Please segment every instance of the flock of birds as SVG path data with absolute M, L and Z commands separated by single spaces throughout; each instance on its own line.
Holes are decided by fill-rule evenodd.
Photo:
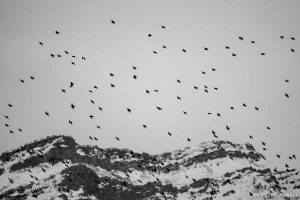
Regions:
M 71 65 L 76 65 L 79 60 L 83 61 L 87 60 L 85 56 L 81 56 L 71 55 L 70 51 L 65 50 L 64 54 L 50 53 L 51 58 L 60 58 L 63 56 L 69 56 Z M 9 129 L 9 133 L 13 134 L 15 133 L 11 127 L 9 122 L 10 118 L 10 115 L 5 115 L 6 120 L 8 120 L 4 125 Z M 60 89 L 62 93 L 67 93 L 68 89 L 70 90 L 77 84 L 70 80 L 68 88 L 69 89 L 63 88 Z M 128 112 L 129 114 L 133 114 L 133 108 L 128 107 L 124 108 L 124 112 Z M 155 109 L 159 112 L 164 112 L 164 107 L 157 105 Z M 98 89 L 98 85 L 94 85 L 92 89 L 89 89 L 88 93 L 94 93 L 94 90 Z M 220 113 L 212 113 L 210 112 L 206 115 L 216 115 L 216 117 L 220 117 L 223 115 Z M 227 123 L 224 128 L 228 133 L 231 129 L 231 126 Z M 203 88 L 204 93 L 209 93 L 209 89 L 207 85 L 204 85 Z M 77 106 L 72 102 L 70 102 L 70 109 L 75 110 Z M 44 114 L 47 118 L 51 116 L 51 112 L 44 110 Z M 212 130 L 211 133 L 214 138 L 219 138 L 215 130 Z M 98 141 L 98 138 L 94 136 L 89 136 L 89 140 Z M 46 43 L 42 41 L 37 42 L 41 47 L 45 47 Z M 262 149 L 266 151 L 266 142 L 262 141 Z M 259 113 L 260 107 L 257 105 L 252 108 Z M 35 76 L 31 75 L 28 79 L 32 81 L 36 81 Z M 240 107 L 249 107 L 245 102 L 241 102 Z M 291 155 L 287 157 L 291 160 L 296 159 L 296 155 Z M 200 86 L 195 85 L 191 87 L 196 90 L 200 90 Z M 145 94 L 151 94 L 152 90 L 145 89 Z M 107 75 L 113 79 L 115 76 L 114 72 Z M 98 111 L 102 111 L 105 109 L 101 106 L 97 106 Z M 135 73 L 132 77 L 135 81 L 139 78 Z M 110 88 L 115 88 L 116 84 L 110 82 Z M 182 115 L 188 115 L 188 112 L 186 110 L 182 110 Z M 239 35 L 238 39 L 245 42 L 245 38 Z M 181 96 L 176 96 L 177 101 L 181 101 L 183 97 Z M 183 81 L 177 78 L 176 80 L 177 84 L 181 84 Z M 174 135 L 169 130 L 166 134 L 171 137 Z M 146 129 L 148 128 L 147 124 L 143 122 L 142 127 Z M 21 78 L 20 80 L 21 84 L 25 84 L 25 79 Z M 94 100 L 90 98 L 90 103 L 94 105 L 96 104 Z M 92 120 L 95 116 L 91 113 L 88 117 Z M 8 103 L 8 107 L 13 110 L 13 105 L 10 103 Z M 238 53 L 231 53 L 232 57 L 237 57 Z M 139 69 L 135 66 L 132 66 L 132 70 L 136 71 Z M 285 98 L 289 98 L 290 96 L 288 93 L 284 93 Z M 101 125 L 97 124 L 94 128 L 101 129 Z M 116 25 L 116 21 L 111 20 L 111 25 Z M 68 123 L 73 126 L 73 121 L 69 119 Z M 120 137 L 114 136 L 117 141 L 121 141 Z M 183 53 L 187 53 L 187 49 L 183 48 L 182 51 Z M 218 70 L 215 68 L 211 68 L 212 73 Z M 236 109 L 233 105 L 228 108 L 232 110 Z M 229 50 L 232 48 L 229 46 L 225 46 L 225 49 Z M 204 47 L 204 51 L 209 51 L 209 47 Z M 153 54 L 158 54 L 158 50 L 153 50 Z M 267 52 L 261 52 L 260 55 L 265 56 Z M 271 130 L 271 126 L 266 126 L 266 130 Z M 22 128 L 17 128 L 18 132 L 23 132 Z M 188 137 L 186 141 L 190 143 L 192 139 Z M 56 36 L 61 34 L 59 31 L 55 31 Z M 152 91 L 159 94 L 158 88 Z M 161 29 L 165 30 L 167 26 L 161 26 Z M 249 139 L 253 140 L 253 135 L 249 135 Z M 295 53 L 295 51 L 292 47 L 290 52 Z M 283 82 L 288 83 L 291 81 L 287 79 Z M 283 156 L 276 154 L 277 159 Z M 203 75 L 208 73 L 205 71 L 201 71 Z M 257 43 L 253 40 L 250 40 L 252 44 Z M 285 166 L 288 170 L 289 165 L 285 163 Z M 167 49 L 167 45 L 161 46 L 165 49 Z M 213 90 L 218 90 L 218 87 L 213 87 Z M 152 37 L 151 32 L 146 36 Z M 282 39 L 285 39 L 284 35 L 279 37 Z M 294 36 L 289 38 L 292 40 L 295 40 Z M 12 182 L 12 180 L 9 181 Z

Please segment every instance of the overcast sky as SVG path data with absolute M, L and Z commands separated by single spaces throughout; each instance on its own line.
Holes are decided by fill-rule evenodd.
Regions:
M 220 139 L 240 143 L 250 142 L 271 161 L 283 167 L 286 162 L 293 167 L 300 167 L 300 105 L 300 78 L 299 35 L 300 1 L 176 1 L 172 0 L 150 1 L 133 0 L 121 1 L 19 1 L 12 0 L 0 2 L 0 130 L 0 153 L 33 140 L 56 134 L 71 135 L 79 144 L 97 144 L 101 147 L 129 148 L 138 152 L 159 153 L 173 150 L 215 139 L 211 133 L 213 129 Z M 288 156 L 294 154 L 298 156 L 298 161 L 289 161 Z M 50 53 L 61 54 L 62 58 L 51 58 Z M 88 136 L 96 136 L 100 141 L 91 141 Z M 262 141 L 266 142 L 267 151 L 263 151 Z M 69 88 L 69 81 L 74 81 L 74 88 Z M 275 158 L 277 153 L 284 157 L 280 160 Z M 204 93 L 204 85 L 208 86 L 208 93 Z M 70 106 L 71 102 L 76 106 L 73 111 Z M 45 116 L 44 111 L 49 111 L 50 117 Z M 156 110 L 156 106 L 163 107 L 161 111 Z M 226 131 L 225 125 L 230 126 L 230 131 Z M 132 79 L 134 74 L 138 76 L 137 80 Z M 285 93 L 289 94 L 291 98 L 285 98 Z M 110 87 L 111 83 L 116 84 L 115 88 Z M 7 107 L 8 103 L 13 104 L 12 108 Z M 132 112 L 128 113 L 126 108 L 131 108 Z M 259 111 L 255 111 L 255 106 L 260 107 Z M 18 128 L 23 129 L 22 133 L 18 133 Z M 133 70 L 131 66 L 136 66 L 138 70 Z M 114 73 L 114 77 L 110 77 L 108 73 Z M 35 80 L 31 80 L 29 76 L 35 76 Z M 62 93 L 60 89 L 66 89 L 66 93 Z M 150 94 L 146 94 L 145 89 L 150 90 Z M 215 113 L 220 113 L 222 117 L 217 117 Z M 5 115 L 9 116 L 10 120 L 4 119 Z M 249 139 L 249 134 L 253 135 L 253 140 Z M 66 56 L 65 49 L 71 54 Z M 68 124 L 69 120 L 73 121 L 73 125 Z M 19 79 L 24 79 L 25 83 L 21 83 Z M 102 112 L 98 110 L 99 106 L 103 108 Z M 187 137 L 191 138 L 191 142 L 187 142 Z M 39 45 L 39 41 L 43 42 L 44 46 Z M 61 34 L 55 35 L 57 29 Z M 14 135 L 8 132 L 13 129 Z M 87 59 L 82 61 L 81 55 Z M 71 60 L 77 64 L 72 66 Z M 177 95 L 183 99 L 178 101 Z M 246 109 L 241 103 L 247 104 Z M 285 79 L 291 80 L 286 84 Z M 195 91 L 194 86 L 200 87 Z M 154 89 L 160 90 L 155 94 Z M 146 130 L 142 125 L 147 124 Z M 88 118 L 92 114 L 94 119 Z M 95 127 L 101 125 L 100 130 Z

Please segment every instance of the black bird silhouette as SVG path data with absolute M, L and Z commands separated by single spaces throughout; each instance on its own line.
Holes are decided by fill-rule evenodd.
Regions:
M 19 130 L 17 131 L 22 132 L 22 129 L 20 128 L 17 129 Z
M 151 92 L 149 90 L 145 90 L 147 91 L 145 92 L 149 94 Z
M 228 125 L 227 126 L 226 124 L 226 128 L 229 132 L 230 128 Z
M 295 40 L 295 38 L 293 37 L 291 37 L 291 40 Z
M 30 79 L 34 80 L 36 78 L 34 76 L 30 76 Z
M 194 89 L 198 90 L 198 87 L 196 86 L 194 86 Z
M 75 107 L 75 106 L 72 102 L 71 107 L 73 110 Z
M 70 120 L 69 119 L 69 124 L 73 125 L 72 124 L 74 123 Z
M 39 42 L 40 45 L 43 46 L 43 42 Z
M 75 62 L 71 61 L 72 66 L 73 65 L 76 65 Z
M 98 141 L 98 138 L 94 137 L 94 140 Z
M 7 119 L 9 119 L 9 116 L 5 115 L 7 116 L 3 116 Z
M 90 136 L 89 135 L 89 139 L 93 140 L 94 139 Z
M 131 67 L 135 70 L 137 70 L 137 67 L 133 66 Z
M 112 73 L 110 73 L 110 76 L 113 77 L 115 75 Z
M 225 46 L 226 49 L 230 49 L 230 47 L 229 46 Z
M 265 146 L 267 144 L 265 142 L 261 142 L 263 143 L 261 144 Z
M 86 58 L 82 56 L 82 59 L 85 60 L 86 60 Z
M 289 98 L 289 94 L 285 93 L 285 95 L 288 99 Z
M 115 85 L 113 84 L 111 84 L 111 87 L 115 87 Z
M 102 128 L 98 125 L 99 126 L 95 126 L 99 129 Z
M 270 128 L 271 127 L 267 126 L 267 129 L 270 130 Z
M 135 79 L 139 78 L 135 75 L 132 77 Z
M 216 71 L 216 69 L 214 68 L 212 68 L 212 71 Z
M 50 55 L 53 59 L 55 56 L 54 54 L 50 54 Z
M 155 54 L 157 54 L 157 52 L 155 51 L 152 52 Z
M 65 93 L 67 91 L 65 89 L 61 89 L 61 91 Z
M 251 43 L 255 43 L 255 41 L 251 41 Z
M 88 116 L 92 119 L 95 117 L 92 115 Z
M 243 40 L 243 37 L 239 36 L 239 39 L 242 40 Z
M 235 108 L 231 106 L 230 109 L 234 110 L 233 109 Z
M 117 136 L 116 138 L 115 136 L 116 140 L 120 141 L 120 140 Z
M 178 78 L 177 81 L 178 83 L 182 83 L 181 82 Z
M 50 114 L 46 111 L 45 110 L 45 115 L 49 116 Z
M 113 20 L 110 21 L 112 22 L 110 23 L 115 24 L 115 21 Z
M 72 55 L 72 58 L 76 58 L 76 56 L 74 55 Z
M 180 100 L 181 100 L 181 97 L 177 96 L 177 99 Z
M 292 160 L 292 158 L 293 157 L 289 156 L 289 159 Z
M 58 55 L 56 56 L 60 58 L 62 56 L 60 54 L 56 54 Z
M 172 135 L 169 131 L 168 134 L 169 136 L 173 136 Z
M 251 135 L 248 136 L 252 139 L 253 139 L 253 136 Z
M 69 54 L 69 52 L 67 51 L 63 51 L 66 53 L 64 54 Z
M 158 106 L 155 107 L 159 110 L 162 110 L 162 108 Z
M 263 53 L 262 51 L 261 55 L 265 55 L 264 51 Z
M 264 150 L 266 151 L 266 148 L 264 146 L 263 149 Z
M 292 47 L 291 50 L 292 52 L 296 52 L 295 51 Z
M 202 74 L 206 74 L 206 72 L 202 71 Z
M 20 79 L 20 82 L 22 83 L 26 82 L 22 79 Z
M 236 54 L 234 53 L 232 53 L 232 56 L 236 57 Z
M 259 110 L 259 108 L 255 106 L 255 108 L 258 112 Z
M 148 37 L 152 37 L 152 33 L 151 35 L 149 32 Z
M 294 159 L 296 159 L 296 155 L 292 154 L 294 155 L 292 155 Z
M 8 178 L 10 182 L 10 183 L 14 183 L 12 179 Z
M 284 39 L 284 36 L 280 36 L 281 39 Z
M 130 114 L 131 113 L 131 109 L 129 108 L 127 108 L 127 110 Z
M 60 34 L 60 32 L 58 31 L 54 32 L 57 34 Z
M 208 51 L 208 48 L 206 47 L 204 47 L 204 50 Z
M 12 134 L 15 133 L 11 130 L 8 131 Z
M 94 89 L 98 89 L 99 88 L 95 85 L 94 84 Z
M 218 88 L 216 87 L 213 88 L 216 90 L 218 90 Z
M 284 167 L 289 168 L 289 165 L 287 164 L 284 165 L 286 166 Z
M 187 115 L 187 112 L 185 111 L 183 111 L 183 114 Z
M 71 89 L 74 85 L 74 83 L 72 82 L 70 82 L 70 87 Z
M 160 92 L 156 89 L 154 91 L 156 92 Z
M 218 114 L 216 115 L 220 117 L 222 115 L 220 113 L 216 113 Z
M 282 157 L 278 154 L 275 155 L 279 158 Z
M 190 142 L 192 140 L 189 138 L 187 138 L 187 141 Z
M 208 90 L 207 89 L 203 90 L 207 93 L 208 93 Z
M 143 126 L 144 128 L 148 128 L 147 127 L 144 123 Z
M 6 122 L 5 125 L 6 127 L 10 127 L 9 126 Z
M 244 107 L 248 107 L 247 106 L 244 102 L 243 105 Z
M 91 90 L 88 91 L 91 93 L 93 93 L 93 91 Z
M 102 107 L 98 107 L 99 110 L 102 111 L 103 111 L 103 108 Z
M 186 53 L 186 49 L 182 49 L 183 52 Z
M 161 28 L 165 29 L 165 26 L 161 26 Z
M 289 80 L 287 79 L 286 78 L 285 82 L 289 83 Z
M 164 44 L 163 47 L 165 50 L 167 48 Z

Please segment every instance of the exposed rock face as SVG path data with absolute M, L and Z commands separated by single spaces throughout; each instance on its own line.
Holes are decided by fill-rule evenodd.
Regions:
M 300 181 L 299 172 L 295 169 L 289 169 L 275 172 L 272 165 L 266 161 L 265 157 L 256 151 L 251 144 L 240 145 L 225 141 L 216 141 L 201 143 L 200 145 L 157 155 L 152 155 L 145 153 L 140 154 L 126 149 L 102 149 L 96 146 L 81 146 L 75 143 L 73 138 L 66 136 L 52 136 L 23 146 L 10 152 L 3 153 L 0 157 L 0 199 L 30 199 L 34 198 L 47 200 L 56 199 L 90 199 L 121 200 L 143 200 L 176 199 L 180 200 L 197 199 L 260 199 L 255 194 L 265 194 L 269 192 L 287 194 L 295 194 L 300 196 Z

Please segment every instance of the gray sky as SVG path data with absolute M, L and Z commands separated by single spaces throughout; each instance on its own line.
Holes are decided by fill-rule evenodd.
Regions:
M 176 1 L 172 0 L 154 1 L 75 1 L 0 1 L 0 89 L 1 133 L 0 153 L 25 143 L 54 134 L 72 135 L 79 144 L 97 144 L 101 147 L 129 148 L 140 152 L 159 153 L 176 149 L 214 139 L 210 131 L 215 130 L 220 139 L 240 143 L 250 142 L 269 159 L 282 166 L 287 162 L 293 167 L 300 167 L 299 141 L 300 97 L 299 38 L 300 32 L 299 21 L 300 1 Z M 293 154 L 298 156 L 298 161 L 288 161 L 287 156 Z M 99 142 L 90 142 L 88 135 L 99 137 Z M 62 54 L 62 58 L 51 58 L 49 53 Z M 71 65 L 71 55 L 76 55 L 76 66 Z M 263 152 L 261 141 L 266 141 L 267 152 Z M 70 80 L 76 83 L 72 89 L 68 89 Z M 204 93 L 204 85 L 208 85 L 209 94 Z M 283 156 L 282 160 L 275 159 L 277 153 Z M 50 118 L 44 115 L 45 109 L 50 113 Z M 133 110 L 130 115 L 126 110 L 127 106 Z M 75 110 L 70 109 L 71 102 L 75 104 Z M 230 132 L 226 131 L 225 124 L 230 126 Z M 139 77 L 136 81 L 131 77 L 135 74 Z M 31 75 L 35 75 L 35 81 L 29 80 Z M 17 128 L 22 128 L 24 133 L 18 133 Z M 44 42 L 44 47 L 39 46 L 38 41 Z M 64 50 L 70 51 L 70 55 L 64 55 Z M 103 112 L 98 111 L 97 106 L 103 107 Z M 259 106 L 260 112 L 255 111 L 254 106 Z M 175 96 L 182 96 L 182 101 L 177 100 Z M 160 106 L 164 110 L 158 111 L 155 106 Z M 10 115 L 10 120 L 5 119 L 3 115 Z M 285 92 L 290 95 L 289 100 L 284 96 Z M 19 78 L 26 80 L 24 84 L 20 83 Z M 61 91 L 62 88 L 68 90 L 64 95 Z M 116 21 L 115 25 L 110 23 L 111 18 Z M 186 140 L 187 136 L 192 139 L 189 144 Z M 239 40 L 238 36 L 244 36 L 244 41 Z M 12 127 L 6 128 L 3 123 L 7 123 Z M 238 57 L 232 57 L 230 53 L 236 53 Z M 108 73 L 114 73 L 116 77 L 110 77 Z M 200 90 L 194 90 L 192 86 L 198 86 Z M 151 91 L 149 95 L 145 93 L 146 88 Z M 72 126 L 68 124 L 68 120 L 74 121 Z M 7 107 L 8 103 L 14 104 L 12 108 Z M 85 55 L 86 61 L 78 59 Z M 147 129 L 142 128 L 142 124 L 147 124 Z M 172 137 L 168 136 L 167 131 L 173 133 Z M 249 134 L 253 135 L 254 139 L 249 140 Z M 115 136 L 120 137 L 120 142 L 115 140 Z M 160 25 L 166 25 L 166 30 L 162 29 Z M 204 51 L 203 47 L 208 47 L 210 51 Z M 133 70 L 131 66 L 137 66 L 137 71 Z M 247 104 L 246 108 L 242 107 L 243 101 Z M 183 115 L 182 110 L 187 111 L 188 115 Z M 10 134 L 9 129 L 14 130 L 15 134 Z M 60 34 L 56 35 L 54 30 L 59 30 Z M 177 78 L 181 80 L 181 84 L 176 83 Z M 111 83 L 116 84 L 115 88 L 110 87 Z M 94 84 L 98 86 L 98 90 L 93 89 Z M 90 113 L 94 115 L 94 119 L 89 118 Z M 279 35 L 284 35 L 285 39 L 280 39 Z M 161 45 L 166 45 L 168 49 L 163 49 Z M 265 52 L 266 56 L 261 56 L 260 52 Z M 158 89 L 160 93 L 155 93 L 153 89 Z M 225 45 L 230 46 L 229 50 L 225 49 Z M 295 53 L 290 52 L 291 48 L 295 49 Z M 217 112 L 221 113 L 221 117 L 216 116 Z M 289 79 L 290 83 L 285 83 L 285 79 Z M 94 105 L 90 103 L 91 99 L 95 101 Z M 234 106 L 235 110 L 230 110 L 230 106 Z M 97 125 L 101 125 L 101 130 L 97 129 Z M 183 47 L 188 52 L 182 53 Z M 151 51 L 158 51 L 157 56 Z M 211 72 L 212 66 L 217 71 Z M 208 111 L 214 114 L 208 116 Z M 257 41 L 252 45 L 251 40 Z M 212 87 L 219 87 L 217 91 Z M 150 39 L 148 33 L 153 35 Z M 294 41 L 289 38 L 296 37 Z M 94 94 L 89 93 L 90 88 Z

